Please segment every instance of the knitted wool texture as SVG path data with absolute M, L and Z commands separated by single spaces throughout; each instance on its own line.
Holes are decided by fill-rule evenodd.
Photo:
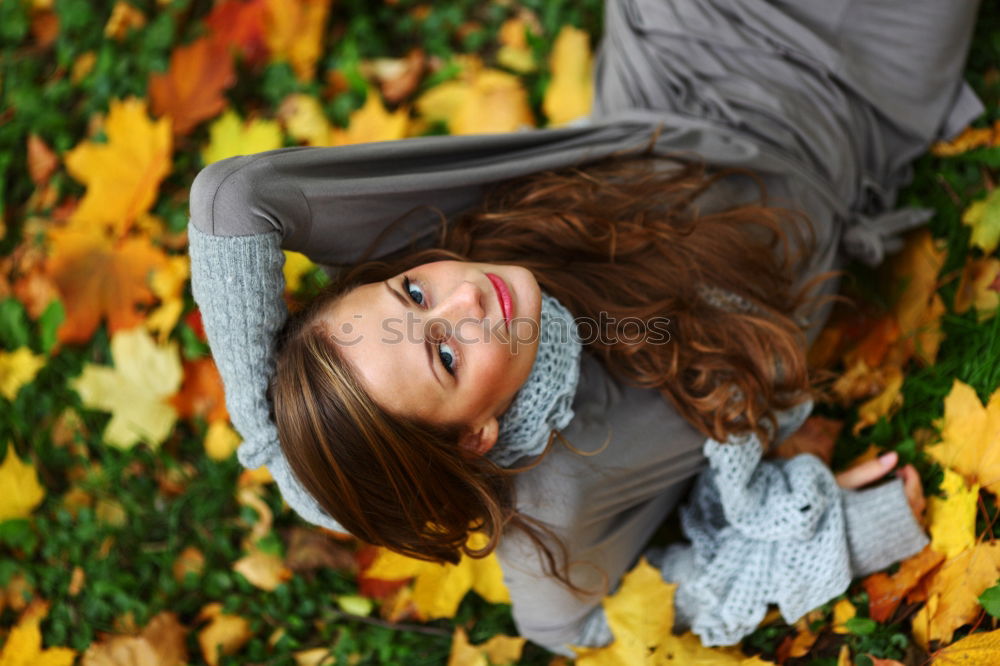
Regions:
M 486 456 L 499 466 L 510 466 L 521 457 L 540 454 L 544 450 L 552 429 L 562 429 L 570 423 L 574 415 L 571 405 L 576 392 L 580 370 L 580 357 L 582 346 L 572 314 L 555 298 L 542 290 L 538 350 L 528 378 L 516 394 L 510 406 L 501 417 L 497 442 Z

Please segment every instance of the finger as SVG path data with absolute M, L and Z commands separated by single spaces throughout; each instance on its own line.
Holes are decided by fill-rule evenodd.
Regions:
M 897 461 L 898 457 L 895 452 L 890 452 L 876 459 L 863 463 L 838 474 L 835 479 L 842 488 L 857 488 L 880 478 L 890 471 Z
M 906 465 L 900 472 L 904 485 L 904 492 L 917 520 L 921 522 L 926 503 L 926 499 L 923 492 L 920 476 L 912 465 Z

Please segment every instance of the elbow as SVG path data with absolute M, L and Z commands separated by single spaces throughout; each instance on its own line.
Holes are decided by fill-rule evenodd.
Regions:
M 267 161 L 256 155 L 232 157 L 209 164 L 198 173 L 191 186 L 189 202 L 190 222 L 205 234 L 220 236 L 241 236 L 267 232 L 278 228 L 272 216 L 266 213 L 273 207 L 268 204 L 267 198 L 275 186 L 273 171 Z

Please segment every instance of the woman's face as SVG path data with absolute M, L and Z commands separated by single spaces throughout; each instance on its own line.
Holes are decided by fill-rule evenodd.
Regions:
M 323 316 L 335 342 L 367 391 L 381 407 L 392 413 L 418 417 L 432 423 L 463 425 L 469 433 L 462 445 L 483 454 L 495 443 L 499 418 L 528 377 L 537 352 L 541 303 L 540 287 L 530 270 L 515 266 L 440 260 L 418 266 L 385 281 L 363 285 L 343 295 Z

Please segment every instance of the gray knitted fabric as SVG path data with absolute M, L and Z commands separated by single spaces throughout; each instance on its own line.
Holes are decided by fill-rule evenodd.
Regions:
M 778 603 L 788 622 L 845 590 L 852 576 L 865 575 L 921 550 L 928 540 L 913 519 L 899 480 L 861 491 L 842 490 L 833 483 L 832 473 L 814 457 L 804 454 L 788 461 L 763 461 L 760 441 L 748 438 L 734 445 L 707 441 L 704 448 L 711 466 L 698 480 L 684 515 L 684 526 L 694 544 L 674 546 L 661 563 L 666 578 L 682 581 L 677 597 L 678 629 L 689 623 L 706 644 L 731 644 L 754 629 L 768 603 Z M 287 504 L 308 522 L 339 531 L 345 530 L 309 496 L 291 471 L 278 443 L 276 428 L 270 418 L 266 390 L 274 368 L 273 341 L 286 318 L 281 237 L 277 232 L 243 236 L 209 236 L 188 224 L 192 293 L 199 306 L 212 353 L 221 374 L 231 420 L 244 439 L 237 451 L 239 462 L 250 469 L 266 464 Z M 605 645 L 613 639 L 601 606 L 596 606 L 584 626 L 576 645 Z M 779 441 L 805 419 L 811 404 L 779 417 Z
M 501 418 L 497 442 L 487 454 L 488 458 L 500 466 L 511 466 L 521 457 L 540 454 L 544 450 L 551 430 L 567 427 L 574 415 L 572 404 L 579 378 L 582 344 L 572 315 L 556 298 L 542 291 L 539 338 L 537 354 L 528 377 Z

